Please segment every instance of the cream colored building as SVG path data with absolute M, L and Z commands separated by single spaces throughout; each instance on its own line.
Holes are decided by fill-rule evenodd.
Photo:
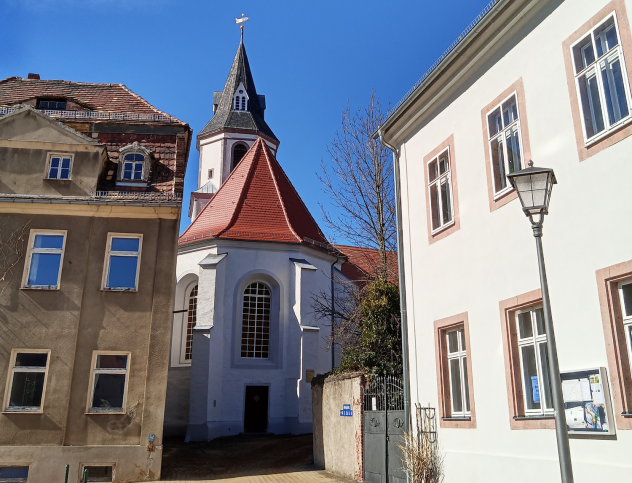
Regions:
M 552 191 L 550 213 L 545 219 L 543 240 L 561 373 L 571 382 L 564 384 L 566 414 L 571 430 L 570 448 L 576 482 L 632 482 L 632 351 L 632 231 L 628 222 L 632 216 L 630 192 L 632 139 L 632 41 L 630 23 L 632 0 L 501 0 L 491 3 L 433 69 L 426 73 L 381 127 L 382 139 L 397 150 L 400 168 L 404 260 L 410 358 L 411 402 L 437 407 L 438 436 L 448 482 L 554 482 L 560 479 L 545 350 L 547 336 L 541 328 L 541 292 L 534 237 L 505 174 L 527 167 L 529 159 L 537 166 L 554 168 L 558 183 Z M 604 368 L 605 380 L 590 379 L 574 405 L 571 388 L 584 380 L 568 372 Z

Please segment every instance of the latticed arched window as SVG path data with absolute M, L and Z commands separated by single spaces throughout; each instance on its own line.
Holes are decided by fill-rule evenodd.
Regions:
M 271 293 L 269 287 L 265 284 L 260 282 L 256 282 L 251 284 L 245 289 L 243 299 L 242 333 L 241 344 L 241 357 L 246 358 L 269 358 L 270 329 L 270 315 Z
M 244 96 L 242 96 L 241 101 L 241 110 L 245 111 L 246 109 L 246 97 Z
M 143 154 L 135 153 L 131 153 L 124 156 L 123 167 L 121 175 L 121 179 L 126 180 L 142 180 L 145 160 L 145 156 Z
M 240 96 L 236 96 L 235 99 L 235 104 L 234 109 L 236 110 L 240 110 Z
M 248 147 L 242 144 L 238 144 L 234 147 L 233 152 L 233 157 L 231 170 L 234 169 L 244 156 L 248 150 Z
M 185 354 L 185 360 L 191 360 L 192 356 L 193 330 L 196 324 L 197 311 L 197 307 L 198 285 L 196 285 L 191 289 L 188 300 L 187 325 L 186 333 Z

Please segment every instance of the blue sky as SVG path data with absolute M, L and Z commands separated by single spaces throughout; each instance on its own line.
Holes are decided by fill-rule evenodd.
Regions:
M 310 2 L 275 0 L 262 1 L 112 0 L 0 0 L 0 78 L 39 73 L 43 79 L 61 79 L 74 81 L 123 83 L 157 107 L 190 124 L 195 136 L 212 116 L 212 95 L 214 90 L 222 90 L 239 41 L 239 31 L 234 19 L 244 13 L 252 19 L 246 23 L 245 44 L 258 93 L 267 95 L 266 120 L 281 142 L 278 159 L 322 229 L 326 231 L 317 202 L 328 203 L 315 174 L 323 158 L 327 162 L 326 147 L 340 126 L 342 109 L 348 104 L 353 108 L 365 105 L 371 90 L 375 90 L 384 105 L 397 102 L 489 1 L 485 0 L 400 1 L 348 0 Z M 193 142 L 185 184 L 186 189 L 181 231 L 191 222 L 187 217 L 189 193 L 197 184 L 198 154 Z

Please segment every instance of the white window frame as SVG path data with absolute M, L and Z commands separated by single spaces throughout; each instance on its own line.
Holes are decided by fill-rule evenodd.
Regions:
M 139 273 L 140 271 L 143 239 L 143 234 L 125 233 L 108 233 L 102 283 L 102 290 L 108 291 L 129 292 L 138 292 Z M 135 287 L 133 289 L 127 288 L 111 288 L 106 285 L 109 277 L 110 263 L 110 258 L 112 255 L 117 256 L 137 256 L 137 261 Z M 111 251 L 112 239 L 114 238 L 122 238 L 139 239 L 139 248 L 138 252 L 116 251 Z
M 456 418 L 466 418 L 471 417 L 471 403 L 469 400 L 469 381 L 466 382 L 465 372 L 467 371 L 467 352 L 464 346 L 465 336 L 464 326 L 460 326 L 445 330 L 447 365 L 447 369 L 449 376 L 449 386 L 451 417 Z M 452 373 L 450 363 L 453 360 L 459 360 L 459 369 L 461 384 L 462 411 L 455 411 L 454 406 L 454 396 L 452 392 Z M 450 352 L 449 333 L 457 332 L 458 347 L 456 352 Z M 470 406 L 470 410 L 466 410 L 467 406 Z M 466 397 L 468 401 L 466 405 Z
M 90 388 L 88 392 L 88 396 L 86 410 L 86 414 L 126 414 L 128 390 L 131 362 L 131 352 L 127 351 L 108 351 L 102 350 L 100 351 L 93 351 L 90 376 Z M 125 374 L 125 381 L 122 408 L 115 408 L 111 410 L 107 408 L 92 408 L 95 388 L 95 374 Z M 124 369 L 96 369 L 97 357 L 100 355 L 127 356 L 127 367 Z
M 494 201 L 514 190 L 506 178 L 506 187 L 496 192 L 494 178 L 494 162 L 492 142 L 498 139 L 503 145 L 503 162 L 505 179 L 509 173 L 509 164 L 506 133 L 515 127 L 518 133 L 520 157 L 520 169 L 524 169 L 525 165 L 524 154 L 524 149 L 521 128 L 521 116 L 519 102 L 518 92 L 514 91 L 497 104 L 487 111 L 485 119 L 487 126 L 489 155 L 492 189 Z M 496 134 L 491 135 L 490 127 L 490 116 L 496 109 L 500 109 L 500 115 L 502 120 L 503 114 L 502 106 L 513 96 L 515 100 L 517 119 L 507 125 L 502 127 Z
M 580 115 L 580 119 L 585 146 L 589 146 L 602 139 L 621 127 L 632 122 L 632 97 L 623 50 L 622 41 L 616 11 L 613 11 L 605 17 L 570 47 L 574 73 L 575 77 L 575 84 Z M 621 63 L 621 67 L 625 93 L 628 106 L 628 115 L 611 125 L 606 105 L 605 91 L 599 65 L 605 60 L 614 57 L 618 57 Z M 594 72 L 597 81 L 604 125 L 604 130 L 588 138 L 584 119 L 579 81 L 583 77 L 592 70 Z M 613 18 L 618 40 L 618 45 L 604 53 L 601 57 L 597 57 L 595 31 L 611 18 Z M 585 40 L 589 34 L 594 52 L 595 60 L 588 66 L 578 71 L 574 54 L 574 50 L 576 46 Z M 594 126 L 594 115 L 590 113 L 593 120 Z
M 45 178 L 51 180 L 68 181 L 72 179 L 72 169 L 74 162 L 74 154 L 66 153 L 58 153 L 48 153 L 47 158 Z M 58 177 L 51 177 L 50 175 L 52 158 L 56 158 L 60 158 L 60 163 L 64 162 L 63 159 L 70 159 L 69 176 L 68 178 L 60 178 L 61 171 L 61 163 L 58 172 Z
M 520 378 L 522 382 L 522 386 L 523 400 L 525 416 L 541 416 L 554 414 L 553 401 L 547 401 L 542 369 L 541 365 L 540 344 L 545 341 L 548 347 L 549 342 L 546 334 L 539 335 L 537 332 L 537 326 L 535 312 L 538 309 L 542 309 L 542 306 L 539 305 L 526 308 L 515 312 L 515 322 L 518 351 L 520 363 Z M 536 368 L 538 380 L 540 400 L 540 409 L 528 409 L 526 386 L 527 382 L 524 377 L 524 366 L 522 350 L 524 346 L 534 346 L 535 350 Z M 530 313 L 533 336 L 521 339 L 520 336 L 519 315 L 523 313 Z M 546 408 L 548 402 L 551 407 Z
M 448 146 L 435 157 L 434 157 L 427 162 L 426 167 L 428 178 L 428 186 L 429 212 L 431 232 L 433 235 L 455 224 L 453 188 L 451 173 L 452 169 L 450 150 Z M 441 195 L 441 186 L 445 184 L 449 184 L 450 192 L 450 206 L 451 220 L 446 223 L 443 219 L 443 203 Z M 432 229 L 432 201 L 431 189 L 433 185 L 436 185 L 439 202 L 438 210 L 439 216 L 439 227 Z M 439 161 L 443 155 L 447 155 L 448 170 L 444 173 L 440 175 Z M 434 162 L 437 162 L 437 176 L 434 180 L 430 181 L 429 165 Z
M 19 349 L 12 349 L 10 357 L 10 361 L 9 374 L 6 382 L 5 395 L 3 402 L 3 413 L 35 413 L 39 414 L 43 413 L 48 379 L 48 372 L 50 365 L 51 353 L 51 349 L 41 349 L 21 348 Z M 15 372 L 44 372 L 44 382 L 42 392 L 42 398 L 40 407 L 21 407 L 9 408 L 10 399 L 13 383 L 13 376 Z M 15 368 L 16 356 L 21 353 L 30 353 L 47 354 L 47 362 L 45 368 L 39 367 L 23 367 Z
M 618 286 L 619 298 L 620 304 L 627 349 L 628 351 L 628 360 L 630 365 L 630 369 L 632 372 L 632 332 L 632 306 L 629 311 L 631 315 L 626 316 L 626 309 L 625 302 L 623 296 L 623 286 L 628 285 L 632 285 L 632 279 L 628 279 L 619 283 Z
M 190 365 L 192 361 L 192 358 L 186 359 L 186 352 L 187 336 L 191 294 L 194 288 L 198 286 L 198 294 L 196 297 L 196 326 L 197 324 L 197 304 L 199 300 L 199 283 L 196 281 L 186 288 L 184 305 L 186 312 L 183 312 L 180 351 L 180 363 Z
M 56 230 L 32 229 L 30 232 L 27 251 L 25 259 L 26 261 L 24 269 L 21 287 L 23 289 L 36 290 L 59 290 L 63 266 L 66 241 L 67 241 L 67 230 Z M 31 269 L 32 257 L 36 253 L 61 253 L 60 264 L 56 286 L 42 285 L 28 285 L 29 274 Z M 35 236 L 37 235 L 44 235 L 63 236 L 63 244 L 61 249 L 54 249 L 34 248 Z

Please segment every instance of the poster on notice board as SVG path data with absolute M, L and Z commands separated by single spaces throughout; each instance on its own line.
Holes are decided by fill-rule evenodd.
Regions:
M 611 435 L 615 434 L 614 417 L 611 406 L 607 380 L 606 368 L 602 367 L 586 370 L 561 372 L 562 390 L 568 430 L 569 434 Z

